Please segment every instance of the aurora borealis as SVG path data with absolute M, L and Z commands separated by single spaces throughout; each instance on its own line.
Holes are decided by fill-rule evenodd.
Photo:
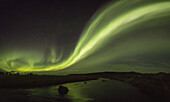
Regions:
M 23 43 L 17 43 L 10 45 L 9 43 L 9 47 L 12 46 L 11 48 L 6 47 L 5 43 L 1 45 L 2 49 L 0 53 L 0 69 L 7 71 L 19 71 L 23 72 L 28 71 L 55 71 L 63 69 L 68 70 L 72 70 L 71 69 L 80 71 L 85 69 L 89 70 L 102 71 L 106 71 L 105 67 L 110 68 L 106 70 L 112 70 L 121 71 L 121 69 L 125 67 L 126 71 L 138 71 L 145 70 L 144 72 L 150 71 L 148 72 L 155 72 L 153 70 L 170 72 L 170 53 L 170 34 L 169 36 L 170 28 L 169 30 L 170 25 L 169 21 L 170 13 L 170 0 L 137 0 L 133 1 L 125 0 L 118 1 L 110 1 L 95 12 L 89 21 L 85 26 L 81 34 L 77 35 L 71 34 L 65 37 L 77 37 L 69 42 L 62 40 L 60 41 L 61 45 L 54 44 L 55 41 L 60 39 L 60 37 L 51 42 L 50 40 L 54 38 L 54 36 L 47 38 L 49 37 L 44 37 L 42 42 L 49 42 L 51 43 L 46 43 L 47 48 L 41 45 L 38 38 L 34 41 L 29 43 L 24 36 L 23 33 L 21 37 Z M 1 39 L 3 43 L 5 37 L 3 36 L 4 32 L 1 32 L 2 34 Z M 29 47 L 25 48 L 25 44 L 29 45 Z M 58 34 L 52 31 L 53 35 Z M 73 43 L 73 45 L 68 45 L 69 43 Z M 51 22 L 59 22 L 54 20 Z M 46 34 L 50 33 L 50 29 Z M 15 42 L 15 39 L 10 41 Z M 12 36 L 16 34 L 11 33 Z M 138 69 L 140 66 L 140 70 Z M 24 41 L 28 42 L 26 43 Z

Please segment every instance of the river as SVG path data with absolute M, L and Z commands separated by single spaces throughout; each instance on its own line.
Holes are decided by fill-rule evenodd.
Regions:
M 69 91 L 67 95 L 63 96 L 60 96 L 57 89 L 58 89 L 59 85 L 52 86 L 39 88 L 19 89 L 0 89 L 0 102 L 156 102 L 149 97 L 144 94 L 141 93 L 138 88 L 131 85 L 130 84 L 114 80 L 107 79 L 101 78 L 102 79 L 88 81 L 86 82 L 79 82 L 64 84 L 62 85 L 68 87 Z

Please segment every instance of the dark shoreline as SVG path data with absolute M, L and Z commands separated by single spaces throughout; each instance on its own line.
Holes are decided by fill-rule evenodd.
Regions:
M 112 79 L 120 81 L 131 84 L 132 85 L 139 88 L 140 91 L 150 97 L 152 97 L 158 100 L 170 100 L 169 98 L 170 96 L 170 74 L 168 73 L 147 74 L 144 74 L 133 72 L 102 72 L 98 73 L 80 74 L 61 75 L 60 76 L 50 75 L 0 75 L 0 88 L 32 88 L 49 86 L 62 84 L 76 82 L 92 80 L 95 80 L 99 78 L 105 78 Z

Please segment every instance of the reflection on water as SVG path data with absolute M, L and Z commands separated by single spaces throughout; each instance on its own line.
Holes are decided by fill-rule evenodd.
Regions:
M 112 101 L 119 102 L 151 102 L 151 99 L 144 95 L 139 92 L 138 88 L 136 88 L 134 87 L 129 84 L 124 83 L 119 81 L 106 79 L 100 79 L 98 80 L 89 81 L 86 83 L 81 82 L 77 83 L 66 84 L 64 85 L 71 89 L 70 90 L 69 95 L 73 97 L 74 98 L 72 98 L 74 102 L 79 102 L 75 99 L 80 99 L 81 101 L 90 102 L 114 102 Z
M 63 86 L 65 86 L 69 88 L 69 91 L 67 95 L 61 97 L 58 92 L 58 90 L 57 90 L 59 86 L 53 86 L 40 88 L 20 89 L 0 89 L 0 102 L 115 102 L 128 102 L 152 102 L 150 98 L 144 95 L 139 92 L 138 88 L 132 86 L 128 84 L 119 81 L 113 80 L 105 79 L 101 78 L 103 79 L 88 81 L 87 83 L 85 82 L 78 82 L 66 84 L 63 84 Z

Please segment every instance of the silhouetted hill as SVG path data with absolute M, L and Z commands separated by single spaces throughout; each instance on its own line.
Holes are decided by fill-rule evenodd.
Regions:
M 45 86 L 62 84 L 67 83 L 77 82 L 82 81 L 95 80 L 99 78 L 107 78 L 122 81 L 126 83 L 128 83 L 136 87 L 138 87 L 141 92 L 151 97 L 162 100 L 169 99 L 170 95 L 170 74 L 166 73 L 149 74 L 145 74 L 133 72 L 101 72 L 99 73 L 80 74 L 72 74 L 63 76 L 47 75 L 6 75 L 0 74 L 0 87 L 3 88 L 24 88 L 37 87 L 41 87 Z

